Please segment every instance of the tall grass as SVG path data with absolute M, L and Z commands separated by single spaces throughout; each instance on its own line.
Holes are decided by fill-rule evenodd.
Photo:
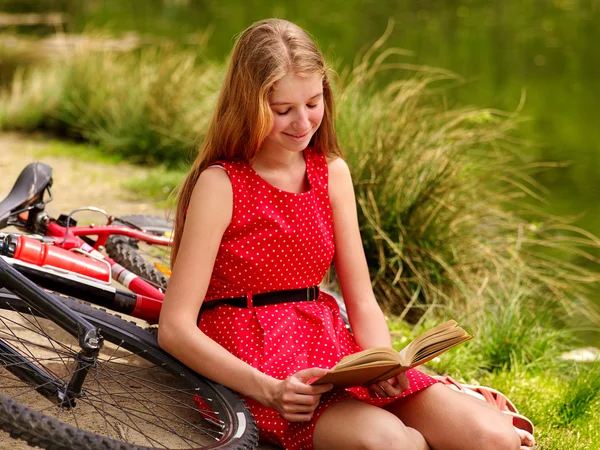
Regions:
M 143 49 L 140 55 L 107 53 L 75 62 L 69 73 L 69 89 L 65 91 L 61 107 L 57 113 L 58 118 L 80 133 L 85 138 L 96 142 L 110 151 L 116 151 L 136 162 L 173 165 L 188 158 L 195 139 L 202 139 L 211 117 L 209 113 L 216 101 L 216 96 L 222 76 L 221 67 L 210 63 L 196 64 L 196 54 L 189 51 L 174 51 L 173 47 Z
M 476 338 L 453 350 L 451 354 L 432 363 L 432 368 L 441 373 L 448 373 L 464 380 L 477 379 L 488 373 L 527 372 L 536 374 L 548 370 L 562 371 L 569 363 L 561 359 L 561 354 L 579 343 L 573 331 L 563 327 L 558 327 L 553 313 L 534 306 L 536 294 L 521 286 L 515 286 L 507 296 L 502 298 L 502 302 L 496 302 L 497 298 L 489 300 L 486 307 L 459 318 L 461 324 L 465 326 Z M 420 330 L 431 325 L 432 320 L 426 320 L 416 328 Z M 499 292 L 498 297 L 504 295 Z
M 391 49 L 380 50 L 385 37 L 374 45 L 342 80 L 338 104 L 338 131 L 354 176 L 363 238 L 377 294 L 392 312 L 419 317 L 422 313 L 449 309 L 455 314 L 473 311 L 483 307 L 500 292 L 505 297 L 516 281 L 534 293 L 539 308 L 558 304 L 567 315 L 583 310 L 596 314 L 588 302 L 586 287 L 598 283 L 597 262 L 588 249 L 597 249 L 600 241 L 595 237 L 561 219 L 545 216 L 537 211 L 536 204 L 544 200 L 545 190 L 534 181 L 533 173 L 550 165 L 521 161 L 517 156 L 527 143 L 518 141 L 513 132 L 522 119 L 518 114 L 472 107 L 446 108 L 443 95 L 444 87 L 461 80 L 455 75 L 443 70 L 389 61 L 395 55 Z M 390 69 L 398 73 L 397 80 L 375 90 L 378 75 Z M 595 267 L 590 270 L 572 262 L 574 257 L 584 259 Z M 540 249 L 554 249 L 553 254 Z
M 8 85 L 17 71 L 21 71 L 27 67 L 38 66 L 47 62 L 47 56 L 35 46 L 36 41 L 33 39 L 28 39 L 7 33 L 0 33 L 0 88 Z
M 168 43 L 131 52 L 111 51 L 90 51 L 79 47 L 71 58 L 53 66 L 30 70 L 24 75 L 15 77 L 10 88 L 0 94 L 0 129 L 14 129 L 21 130 L 42 129 L 73 138 L 88 140 L 102 147 L 105 151 L 117 153 L 135 162 L 175 166 L 188 163 L 195 141 L 202 139 L 209 122 L 222 77 L 223 65 L 206 61 L 200 62 L 197 52 L 176 47 Z
M 535 205 L 543 200 L 546 191 L 533 180 L 534 171 L 546 169 L 549 165 L 521 161 L 517 156 L 524 143 L 515 139 L 513 131 L 522 119 L 519 114 L 472 107 L 446 108 L 443 89 L 461 79 L 446 70 L 408 65 L 401 51 L 384 48 L 385 35 L 341 75 L 337 87 L 337 129 L 342 146 L 353 173 L 364 243 L 376 294 L 389 311 L 415 321 L 424 316 L 466 314 L 503 301 L 516 283 L 535 295 L 526 299 L 535 308 L 558 307 L 568 315 L 584 310 L 595 316 L 585 288 L 599 281 L 595 259 L 588 250 L 600 247 L 600 240 L 563 220 L 538 214 Z M 197 142 L 203 138 L 210 120 L 224 70 L 223 64 L 202 60 L 196 52 L 167 44 L 131 52 L 92 52 L 82 49 L 61 64 L 36 68 L 15 76 L 10 88 L 0 93 L 0 129 L 44 129 L 96 143 L 104 150 L 141 163 L 160 164 L 179 169 L 186 166 Z M 165 193 L 180 179 L 180 175 L 157 170 L 162 183 L 158 193 Z M 137 188 L 155 193 L 144 180 L 135 183 Z M 588 261 L 591 269 L 575 263 L 575 258 Z M 381 83 L 382 74 L 393 81 Z

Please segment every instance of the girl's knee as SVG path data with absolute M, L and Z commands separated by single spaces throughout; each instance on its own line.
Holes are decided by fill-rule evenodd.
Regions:
M 478 439 L 479 443 L 475 448 L 483 448 L 491 450 L 519 450 L 521 446 L 519 437 L 511 423 L 505 420 L 499 420 L 495 422 L 488 422 L 479 424 Z
M 384 449 L 405 450 L 422 450 L 424 446 L 417 444 L 414 433 L 420 434 L 415 430 L 408 428 L 400 421 L 394 417 L 387 420 L 380 417 L 381 420 L 366 420 L 363 427 L 346 430 L 347 444 L 343 446 L 344 449 L 361 450 L 380 450 Z
M 363 433 L 358 441 L 359 443 L 358 448 L 368 450 L 394 449 L 395 450 L 422 450 L 427 447 L 425 440 L 421 434 L 417 430 L 407 427 L 399 420 L 395 417 L 388 420 L 381 420 L 371 426 L 369 433 Z
M 316 425 L 313 439 L 314 449 L 319 450 L 323 449 L 364 450 L 379 450 L 383 449 L 406 450 L 424 450 L 424 441 L 420 433 L 405 426 L 399 418 L 387 411 L 373 406 L 352 400 L 331 405 L 322 415 Z M 422 440 L 417 439 L 419 436 Z
M 364 450 L 399 449 L 397 450 L 420 450 L 424 447 L 418 444 L 414 432 L 419 433 L 415 430 L 411 430 L 400 423 L 397 423 L 396 426 L 386 426 L 382 424 L 382 426 L 373 427 L 371 431 L 367 433 L 362 433 L 357 443 L 357 449 Z

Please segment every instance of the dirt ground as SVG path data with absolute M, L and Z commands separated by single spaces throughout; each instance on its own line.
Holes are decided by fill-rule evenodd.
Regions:
M 146 214 L 166 217 L 168 212 L 157 208 L 152 202 L 132 198 L 120 186 L 121 181 L 134 176 L 141 176 L 145 169 L 125 164 L 113 165 L 83 161 L 73 158 L 44 155 L 43 149 L 47 145 L 43 138 L 33 138 L 11 133 L 7 134 L 0 133 L 0 201 L 8 194 L 22 169 L 31 162 L 40 161 L 52 167 L 54 182 L 52 189 L 54 199 L 47 207 L 47 212 L 56 217 L 61 213 L 67 213 L 78 207 L 92 205 L 103 209 L 113 215 Z M 7 434 L 0 432 L 0 450 L 24 450 L 33 448 L 19 441 L 12 440 Z M 90 215 L 85 217 L 97 223 L 104 223 L 101 215 Z M 276 448 L 262 444 L 259 448 L 264 450 Z
M 50 214 L 56 216 L 60 213 L 67 213 L 78 207 L 91 205 L 104 209 L 113 215 L 144 214 L 166 216 L 167 212 L 156 208 L 152 202 L 132 198 L 120 187 L 121 181 L 146 173 L 143 168 L 125 164 L 111 165 L 55 156 L 44 156 L 43 149 L 46 145 L 43 139 L 32 139 L 16 134 L 0 134 L 0 196 L 6 196 L 22 169 L 31 162 L 40 161 L 52 167 L 54 182 L 52 189 L 54 200 L 46 206 Z M 97 215 L 99 224 L 103 217 Z

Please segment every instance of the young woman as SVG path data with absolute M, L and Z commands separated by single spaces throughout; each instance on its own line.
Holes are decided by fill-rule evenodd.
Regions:
M 387 324 L 372 291 L 360 235 L 350 172 L 339 151 L 333 123 L 333 97 L 322 56 L 304 30 L 285 20 L 271 19 L 252 24 L 237 40 L 210 129 L 198 156 L 180 192 L 175 227 L 172 274 L 160 318 L 159 344 L 167 351 L 203 375 L 244 395 L 258 424 L 261 438 L 289 449 L 458 449 L 518 450 L 533 445 L 532 435 L 516 430 L 502 413 L 481 401 L 451 390 L 416 369 L 370 387 L 332 390 L 330 386 L 311 386 L 308 381 L 323 374 L 344 356 L 372 346 L 392 346 Z M 334 299 L 317 288 L 333 259 L 354 335 L 347 332 Z

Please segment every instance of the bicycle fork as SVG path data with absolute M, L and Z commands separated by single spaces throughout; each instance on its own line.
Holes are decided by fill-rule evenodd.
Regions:
M 56 379 L 49 374 L 40 367 L 34 364 L 4 340 L 0 338 L 0 361 L 4 364 L 4 368 L 23 381 L 35 387 L 36 391 L 55 404 L 64 408 L 73 408 L 76 404 L 76 399 L 82 395 L 82 387 L 89 370 L 95 366 L 97 358 L 103 344 L 103 339 L 98 329 L 11 267 L 7 262 L 0 258 L 0 286 L 12 291 L 26 303 L 29 309 L 43 312 L 43 316 L 47 318 L 78 339 L 79 345 L 81 349 L 75 358 L 76 367 L 68 383 Z

